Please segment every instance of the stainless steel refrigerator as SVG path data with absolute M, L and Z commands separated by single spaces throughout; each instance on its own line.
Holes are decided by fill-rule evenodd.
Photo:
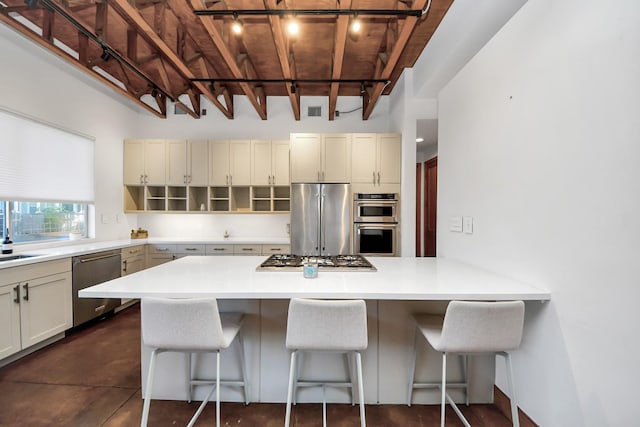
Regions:
M 338 255 L 351 253 L 351 201 L 350 184 L 293 183 L 291 187 L 291 222 L 290 226 L 291 246 L 291 253 L 298 255 Z

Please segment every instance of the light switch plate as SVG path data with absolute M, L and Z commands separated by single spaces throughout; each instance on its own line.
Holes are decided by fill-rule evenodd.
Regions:
M 473 232 L 473 217 L 465 216 L 463 218 L 463 232 L 467 234 L 472 234 Z
M 105 214 L 101 214 L 101 220 L 102 224 L 109 224 L 111 222 L 109 216 L 110 215 Z
M 455 232 L 462 232 L 463 228 L 463 224 L 462 217 L 459 216 L 455 216 L 450 218 L 450 223 L 449 227 L 450 231 Z

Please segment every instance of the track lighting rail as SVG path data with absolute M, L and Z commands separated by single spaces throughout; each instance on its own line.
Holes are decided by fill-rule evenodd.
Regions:
M 405 17 L 409 16 L 420 17 L 425 12 L 422 10 L 400 10 L 378 9 L 246 9 L 242 10 L 194 10 L 195 16 L 238 16 L 242 15 L 255 16 L 294 16 L 317 15 L 356 15 L 360 17 L 365 16 L 401 16 Z

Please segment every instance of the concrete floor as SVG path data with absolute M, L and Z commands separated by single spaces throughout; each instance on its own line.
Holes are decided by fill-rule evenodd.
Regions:
M 140 320 L 139 305 L 134 305 L 116 315 L 74 331 L 64 339 L 0 369 L 0 426 L 79 426 L 139 426 L 142 409 L 140 382 Z M 387 426 L 417 427 L 439 426 L 440 410 L 439 405 L 366 405 L 366 415 L 368 427 Z M 284 422 L 285 404 L 248 404 L 222 402 L 221 421 L 223 426 L 282 426 Z M 185 426 L 199 403 L 153 400 L 151 405 L 149 426 Z M 474 427 L 492 427 L 511 426 L 510 421 L 502 415 L 495 405 L 474 405 L 461 408 Z M 328 426 L 359 426 L 359 411 L 357 406 L 334 404 L 328 406 Z M 292 425 L 298 427 L 322 426 L 321 404 L 299 404 L 294 407 Z M 215 425 L 214 403 L 209 403 L 197 422 L 198 426 Z M 451 409 L 447 407 L 447 426 L 458 426 L 462 425 Z

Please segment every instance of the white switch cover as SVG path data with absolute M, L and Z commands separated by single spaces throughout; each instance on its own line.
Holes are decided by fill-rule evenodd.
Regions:
M 467 234 L 472 234 L 473 232 L 473 217 L 465 216 L 463 218 L 463 232 Z
M 101 220 L 102 224 L 109 224 L 111 222 L 110 219 L 109 215 L 105 214 L 101 214 Z
M 455 216 L 450 218 L 450 225 L 449 227 L 451 232 L 462 232 L 463 230 L 463 224 L 462 217 L 458 216 Z

